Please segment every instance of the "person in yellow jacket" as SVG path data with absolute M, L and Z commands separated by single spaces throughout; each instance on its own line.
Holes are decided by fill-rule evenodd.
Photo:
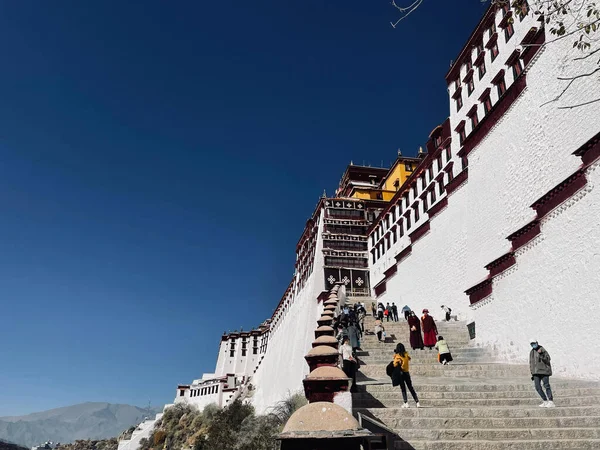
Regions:
M 416 403 L 417 408 L 421 408 L 418 397 L 413 387 L 409 371 L 409 362 L 411 358 L 402 343 L 398 343 L 396 347 L 393 363 L 393 370 L 391 375 L 393 387 L 394 386 L 400 385 L 404 402 L 402 408 L 409 408 L 407 396 L 407 387 Z

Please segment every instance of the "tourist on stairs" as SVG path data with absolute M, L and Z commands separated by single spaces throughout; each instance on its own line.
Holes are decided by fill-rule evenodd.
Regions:
M 451 320 L 451 308 L 448 307 L 444 305 L 441 305 L 441 307 L 444 311 L 445 315 L 445 319 L 447 323 L 448 322 Z
M 410 344 L 413 350 L 419 349 L 423 351 L 424 345 L 423 340 L 421 332 L 421 326 L 420 321 L 413 311 L 409 311 L 408 324 L 410 332 Z
M 401 310 L 404 315 L 405 319 L 406 320 L 408 321 L 411 311 L 410 307 L 407 305 L 405 305 Z
M 377 318 L 382 321 L 383 320 L 384 312 L 384 307 L 382 303 L 378 303 L 377 314 Z
M 532 349 L 529 357 L 530 369 L 535 388 L 544 402 L 538 406 L 543 407 L 555 407 L 553 400 L 553 396 L 549 381 L 549 377 L 552 375 L 551 360 L 550 356 L 546 350 L 541 346 L 539 344 L 536 339 L 532 338 L 530 342 Z M 543 383 L 544 390 L 542 387 Z
M 342 369 L 346 376 L 352 380 L 351 392 L 356 392 L 356 376 L 357 364 L 356 359 L 354 356 L 353 350 L 350 344 L 350 340 L 348 336 L 344 336 L 340 347 L 339 352 L 342 357 Z
M 347 328 L 347 335 L 349 338 L 351 347 L 355 353 L 360 347 L 360 343 L 361 333 L 358 327 L 352 320 Z
M 365 309 L 363 308 L 359 308 L 358 317 L 358 322 L 361 333 L 363 333 L 365 332 L 365 328 L 364 324 L 365 320 L 367 314 Z
M 393 362 L 392 383 L 394 387 L 400 385 L 404 402 L 402 408 L 409 408 L 407 396 L 407 387 L 410 392 L 418 409 L 420 405 L 417 394 L 413 388 L 409 370 L 409 362 L 411 358 L 402 343 L 398 343 L 395 349 L 395 353 Z
M 376 320 L 374 330 L 377 336 L 379 342 L 384 342 L 385 340 L 385 330 L 380 320 Z
M 437 343 L 435 344 L 435 348 L 438 349 L 438 360 L 441 364 L 446 365 L 450 363 L 453 359 L 448 346 L 442 335 L 437 337 Z
M 424 309 L 422 319 L 423 338 L 424 344 L 427 347 L 431 350 L 435 345 L 437 340 L 436 337 L 438 333 L 436 325 L 433 317 L 429 315 L 428 309 Z
M 377 316 L 377 310 L 375 302 L 372 302 L 371 308 L 372 310 L 373 317 L 376 318 Z
M 394 302 L 393 302 L 391 307 L 392 311 L 392 314 L 394 322 L 398 322 L 398 309 Z

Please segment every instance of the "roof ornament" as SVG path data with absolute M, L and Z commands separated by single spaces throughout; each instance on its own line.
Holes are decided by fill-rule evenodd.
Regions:
M 399 147 L 397 151 L 398 155 L 398 156 L 402 156 L 402 153 L 400 148 Z
M 354 165 L 352 160 L 351 159 L 350 164 L 351 166 Z
M 423 150 L 422 146 L 420 146 L 418 152 L 421 156 L 423 154 Z
M 325 188 L 322 195 L 322 198 L 326 198 L 327 196 Z

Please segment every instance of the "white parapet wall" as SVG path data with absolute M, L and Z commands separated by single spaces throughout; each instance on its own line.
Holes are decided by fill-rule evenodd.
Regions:
M 323 309 L 323 304 L 318 302 L 317 298 L 325 290 L 323 269 L 324 259 L 322 249 L 323 220 L 320 219 L 314 261 L 314 269 L 302 289 L 297 292 L 293 293 L 289 306 L 278 322 L 271 324 L 271 330 L 267 351 L 263 360 L 252 380 L 254 387 L 251 400 L 258 413 L 263 413 L 288 395 L 303 390 L 302 381 L 309 372 L 309 368 L 303 356 L 308 353 L 315 338 L 314 333 L 319 318 Z
M 549 102 L 561 93 L 568 82 L 557 78 L 592 72 L 596 68 L 594 59 L 574 61 L 582 53 L 572 48 L 573 40 L 567 39 L 543 46 L 527 67 L 524 76 L 526 86 L 506 111 L 468 155 L 468 180 L 447 197 L 448 205 L 429 221 L 429 230 L 415 242 L 407 255 L 397 263 L 394 257 L 410 244 L 407 232 L 373 265 L 372 283 L 386 282 L 378 301 L 409 305 L 419 313 L 428 307 L 436 318 L 442 318 L 441 304 L 448 305 L 464 319 L 476 321 L 477 344 L 495 346 L 498 358 L 508 361 L 525 361 L 530 350 L 529 340 L 532 335 L 552 354 L 555 374 L 600 379 L 600 361 L 591 343 L 600 329 L 600 309 L 597 300 L 600 289 L 600 207 L 599 174 L 595 166 L 586 169 L 587 185 L 541 220 L 541 232 L 535 239 L 515 252 L 516 264 L 492 280 L 492 294 L 471 306 L 465 291 L 491 276 L 486 266 L 511 251 L 511 242 L 506 238 L 537 218 L 531 205 L 582 167 L 582 159 L 572 154 L 600 132 L 600 102 L 572 108 L 567 108 L 600 96 L 600 79 L 596 76 L 580 78 L 569 88 L 558 102 Z M 450 121 L 455 178 L 461 171 L 461 162 L 457 155 L 461 148 L 455 127 L 464 119 L 464 109 L 457 113 L 452 104 Z M 515 34 L 509 42 L 516 48 L 535 23 L 533 18 L 525 18 L 522 23 L 515 19 Z M 464 107 L 470 109 L 489 79 L 476 80 L 475 91 Z M 498 59 L 503 65 L 514 48 L 501 47 Z M 509 90 L 515 79 L 506 65 L 506 83 Z M 427 214 L 422 213 L 419 224 L 428 220 Z M 498 42 L 503 43 L 504 36 L 499 33 Z M 492 76 L 500 70 L 493 65 Z M 548 41 L 553 37 L 546 31 Z

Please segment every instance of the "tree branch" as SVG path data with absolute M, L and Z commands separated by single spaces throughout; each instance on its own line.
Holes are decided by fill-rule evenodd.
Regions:
M 577 79 L 590 76 L 600 71 L 600 67 L 596 68 L 596 69 L 589 73 L 580 74 L 573 77 L 557 77 L 558 80 L 567 81 L 574 81 Z
M 565 106 L 557 107 L 557 109 L 572 109 L 583 106 L 598 102 L 600 102 L 600 98 L 597 98 L 597 99 L 569 106 Z

